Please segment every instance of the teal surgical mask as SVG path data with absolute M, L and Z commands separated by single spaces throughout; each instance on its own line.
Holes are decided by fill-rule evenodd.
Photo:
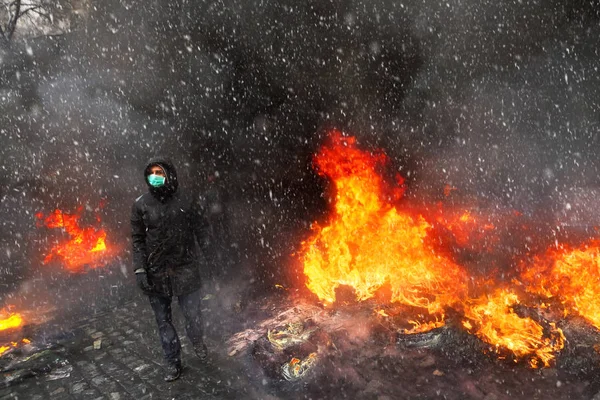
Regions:
M 154 187 L 160 187 L 164 185 L 165 183 L 165 177 L 158 175 L 152 174 L 147 177 L 147 178 L 150 185 Z

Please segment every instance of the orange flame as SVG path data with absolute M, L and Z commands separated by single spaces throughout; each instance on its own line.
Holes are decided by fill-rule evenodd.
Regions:
M 28 339 L 26 338 L 22 338 L 20 342 L 12 342 L 8 345 L 6 345 L 0 346 L 0 356 L 1 356 L 5 353 L 12 348 L 16 348 L 18 347 L 22 344 L 28 344 L 32 342 Z
M 18 327 L 22 325 L 23 321 L 21 315 L 19 314 L 15 314 L 5 319 L 0 319 L 0 331 Z
M 437 222 L 441 224 L 453 234 L 458 245 L 463 246 L 480 242 L 489 242 L 488 246 L 495 244 L 498 238 L 487 235 L 495 230 L 495 226 L 491 222 L 487 222 L 480 216 L 474 215 L 472 211 L 463 211 L 458 214 L 454 214 L 446 212 L 437 217 Z
M 22 315 L 18 313 L 14 313 L 6 309 L 2 309 L 0 312 L 0 331 L 11 330 L 19 328 L 23 325 L 24 321 Z M 0 356 L 6 352 L 12 347 L 18 347 L 19 343 L 14 342 L 6 345 L 0 345 Z
M 598 283 L 600 279 L 600 241 L 594 240 L 578 248 L 574 249 L 564 246 L 557 249 L 550 249 L 544 255 L 535 257 L 533 265 L 525 266 L 521 277 L 527 284 L 527 290 L 533 293 L 556 299 L 564 305 L 566 314 L 573 313 L 581 316 L 598 329 L 600 329 L 600 297 L 598 293 Z
M 387 187 L 375 170 L 386 163 L 386 156 L 380 152 L 370 154 L 357 149 L 355 138 L 345 137 L 338 131 L 333 131 L 331 146 L 322 148 L 314 161 L 320 173 L 332 178 L 336 191 L 335 209 L 329 225 L 322 227 L 315 225 L 313 235 L 303 243 L 302 259 L 308 288 L 324 302 L 333 303 L 336 298 L 335 290 L 342 284 L 354 288 L 357 300 L 368 300 L 385 284 L 389 284 L 391 289 L 391 301 L 427 309 L 430 314 L 442 312 L 445 307 L 459 300 L 464 295 L 466 278 L 463 270 L 449 259 L 435 252 L 426 242 L 430 226 L 422 216 L 401 212 L 387 202 L 383 192 L 400 193 Z
M 465 316 L 469 320 L 463 321 L 463 325 L 469 331 L 473 333 L 484 341 L 495 346 L 495 351 L 498 352 L 502 349 L 506 349 L 512 352 L 517 359 L 527 359 L 532 367 L 537 367 L 540 360 L 544 366 L 550 366 L 550 361 L 554 359 L 554 353 L 563 348 L 565 338 L 561 330 L 550 323 L 550 337 L 545 336 L 544 327 L 528 317 L 521 317 L 515 313 L 513 307 L 519 303 L 519 299 L 516 294 L 507 290 L 498 289 L 491 296 L 484 296 L 478 299 L 469 301 L 469 306 L 464 309 Z M 475 323 L 477 330 L 471 322 Z
M 61 228 L 70 236 L 69 240 L 63 243 L 56 244 L 47 255 L 44 260 L 44 264 L 48 263 L 52 260 L 58 258 L 62 260 L 71 272 L 79 272 L 84 265 L 89 265 L 95 267 L 102 265 L 103 257 L 107 251 L 106 240 L 107 233 L 102 229 L 97 229 L 90 227 L 83 228 L 78 224 L 81 217 L 82 207 L 80 207 L 75 214 L 69 214 L 57 209 L 52 213 L 45 217 L 42 213 L 37 213 L 38 222 L 49 228 Z
M 425 322 L 410 320 L 408 322 L 413 325 L 413 328 L 404 331 L 405 334 L 411 334 L 427 332 L 434 329 L 441 327 L 445 325 L 444 318 L 444 314 L 442 316 L 434 321 Z
M 9 312 L 5 310 L 0 311 L 0 331 L 17 328 L 23 325 L 23 319 L 21 315 L 22 314 Z
M 319 173 L 331 179 L 335 189 L 335 205 L 329 221 L 324 227 L 314 223 L 312 235 L 302 243 L 301 259 L 307 280 L 306 286 L 323 302 L 330 304 L 336 301 L 336 289 L 343 285 L 353 288 L 357 301 L 363 301 L 373 297 L 384 286 L 391 291 L 390 302 L 427 310 L 430 316 L 417 313 L 419 321 L 406 319 L 413 327 L 408 333 L 424 332 L 444 325 L 444 310 L 451 307 L 465 315 L 463 326 L 484 341 L 493 345 L 496 352 L 509 351 L 518 359 L 526 359 L 533 368 L 541 362 L 545 367 L 553 360 L 554 354 L 564 346 L 564 334 L 551 323 L 545 328 L 531 318 L 519 316 L 513 309 L 520 302 L 516 294 L 506 290 L 497 290 L 491 296 L 468 300 L 467 287 L 468 280 L 464 269 L 446 256 L 437 252 L 430 244 L 434 231 L 423 216 L 397 209 L 393 202 L 401 197 L 404 187 L 390 188 L 377 172 L 388 160 L 382 152 L 367 153 L 358 149 L 354 138 L 344 136 L 338 131 L 332 131 L 331 145 L 324 146 L 313 160 Z M 442 223 L 456 235 L 458 245 L 481 239 L 481 232 L 496 229 L 492 223 L 483 223 L 467 211 L 450 219 L 445 218 Z M 384 310 L 374 311 L 380 316 L 388 315 Z M 397 176 L 397 183 L 401 185 L 404 180 Z

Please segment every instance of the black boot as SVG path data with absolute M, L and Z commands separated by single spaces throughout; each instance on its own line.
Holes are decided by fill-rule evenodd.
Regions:
M 208 355 L 208 351 L 206 346 L 202 341 L 202 343 L 194 345 L 194 351 L 196 355 L 201 361 L 205 361 L 206 360 Z
M 169 364 L 166 368 L 167 373 L 163 379 L 167 382 L 171 382 L 176 380 L 180 377 L 182 369 L 180 364 Z

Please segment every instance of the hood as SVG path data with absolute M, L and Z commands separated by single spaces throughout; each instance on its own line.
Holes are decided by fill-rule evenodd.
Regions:
M 168 158 L 162 157 L 153 157 L 148 162 L 144 171 L 144 179 L 151 193 L 156 196 L 162 199 L 169 197 L 177 191 L 178 185 L 176 169 L 173 164 Z M 159 165 L 165 170 L 166 176 L 165 185 L 157 188 L 150 185 L 148 182 L 147 178 L 150 173 L 149 168 L 153 165 Z

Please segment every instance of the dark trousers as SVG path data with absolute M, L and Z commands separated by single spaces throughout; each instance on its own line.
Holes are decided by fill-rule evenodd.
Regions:
M 160 339 L 166 361 L 170 364 L 181 364 L 181 346 L 179 338 L 172 322 L 172 308 L 171 310 L 172 297 L 164 296 L 149 296 L 150 303 L 154 311 L 159 331 Z M 178 296 L 177 297 L 178 302 L 185 319 L 185 327 L 187 335 L 193 346 L 202 345 L 203 341 L 203 330 L 201 314 L 201 300 L 200 289 L 193 292 Z

